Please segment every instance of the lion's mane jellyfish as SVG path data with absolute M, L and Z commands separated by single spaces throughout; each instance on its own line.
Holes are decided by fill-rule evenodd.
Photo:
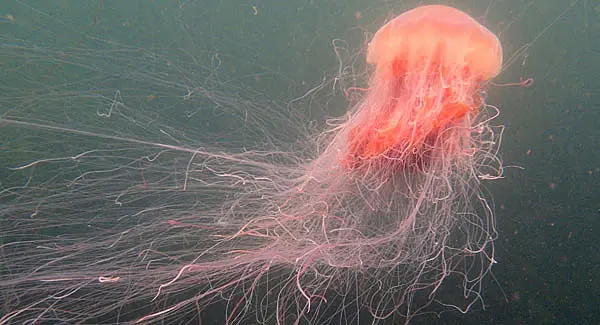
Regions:
M 451 129 L 471 122 L 481 103 L 479 92 L 483 83 L 499 73 L 502 61 L 502 51 L 499 41 L 494 34 L 466 14 L 454 8 L 438 5 L 420 7 L 402 14 L 386 24 L 375 34 L 368 48 L 367 62 L 376 66 L 366 98 L 349 124 L 348 145 L 343 162 L 348 168 L 355 169 L 373 168 L 377 169 L 418 168 L 432 159 L 442 159 L 441 155 L 451 155 L 458 150 L 469 149 L 468 134 L 458 134 Z
M 29 193 L 18 196 L 19 208 L 28 197 L 36 212 L 36 218 L 18 218 L 18 230 L 28 223 L 36 229 L 51 229 L 38 240 L 23 238 L 3 246 L 4 257 L 19 268 L 3 274 L 5 292 L 10 292 L 12 310 L 3 317 L 0 323 L 49 320 L 103 322 L 110 316 L 121 322 L 179 321 L 187 313 L 198 313 L 217 301 L 223 301 L 227 323 L 241 323 L 250 315 L 263 322 L 326 324 L 338 317 L 340 322 L 355 323 L 361 310 L 375 320 L 399 315 L 408 321 L 432 303 L 467 310 L 481 299 L 482 280 L 494 262 L 493 241 L 495 237 L 492 213 L 478 182 L 501 176 L 502 165 L 496 156 L 503 128 L 490 125 L 499 110 L 485 103 L 481 89 L 501 69 L 501 46 L 495 35 L 466 14 L 452 7 L 425 6 L 403 13 L 383 26 L 370 41 L 366 60 L 374 69 L 364 96 L 341 121 L 318 136 L 306 140 L 308 152 L 289 152 L 276 147 L 271 151 L 246 150 L 231 153 L 206 146 L 189 149 L 135 140 L 134 145 L 160 148 L 160 153 L 142 154 L 128 146 L 107 154 L 111 147 L 85 151 L 64 161 L 77 160 L 86 173 L 71 180 L 63 194 L 53 186 L 46 197 Z M 461 286 L 460 293 L 444 294 L 445 282 Z M 55 162 L 57 158 L 24 165 L 19 169 Z M 175 169 L 177 154 L 186 156 L 182 168 Z M 53 219 L 42 215 L 53 208 L 57 213 Z M 144 183 L 125 184 L 141 177 Z M 106 137 L 116 143 L 123 138 Z M 75 186 L 85 178 L 85 186 Z M 104 166 L 114 160 L 115 167 Z M 81 224 L 86 233 L 77 232 Z M 17 207 L 10 214 L 18 215 Z

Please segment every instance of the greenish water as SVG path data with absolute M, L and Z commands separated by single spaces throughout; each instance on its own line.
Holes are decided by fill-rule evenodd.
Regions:
M 365 87 L 364 50 L 370 35 L 389 18 L 415 6 L 418 1 L 171 1 L 7 1 L 0 9 L 0 68 L 5 71 L 0 78 L 0 113 L 3 117 L 107 135 L 110 139 L 60 132 L 15 128 L 0 124 L 0 157 L 2 190 L 22 183 L 23 176 L 5 167 L 33 160 L 43 151 L 48 156 L 70 156 L 83 147 L 113 148 L 119 141 L 116 137 L 190 146 L 208 142 L 233 148 L 262 147 L 264 139 L 277 139 L 283 143 L 300 141 L 294 129 L 320 130 L 328 117 L 341 117 L 350 105 L 341 90 L 350 86 Z M 493 276 L 488 276 L 483 294 L 485 309 L 478 305 L 466 314 L 450 311 L 415 319 L 415 323 L 460 324 L 594 324 L 600 322 L 600 148 L 600 4 L 595 0 L 565 1 L 439 1 L 467 11 L 500 36 L 507 64 L 496 84 L 516 82 L 521 77 L 536 78 L 532 87 L 489 87 L 488 102 L 499 107 L 506 128 L 501 155 L 507 168 L 503 179 L 485 183 L 494 200 L 498 238 Z M 41 185 L 52 184 L 54 178 L 71 179 L 82 170 L 65 170 L 55 177 L 50 166 Z M 185 101 L 185 96 L 208 90 L 214 100 L 203 103 Z M 97 119 L 118 112 L 124 119 L 115 121 Z M 310 92 L 325 79 L 328 87 Z M 299 125 L 297 115 L 310 116 Z M 340 75 L 340 58 L 344 69 Z M 129 150 L 135 143 L 124 145 Z

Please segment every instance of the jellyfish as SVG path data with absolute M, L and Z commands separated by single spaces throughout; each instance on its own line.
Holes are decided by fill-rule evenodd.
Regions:
M 482 84 L 498 74 L 502 65 L 502 50 L 499 40 L 493 33 L 466 14 L 454 8 L 441 5 L 431 5 L 417 8 L 403 13 L 379 29 L 371 41 L 368 49 L 367 62 L 375 66 L 367 97 L 349 126 L 348 145 L 342 161 L 349 169 L 366 168 L 371 165 L 386 161 L 390 163 L 376 168 L 407 167 L 425 163 L 438 154 L 451 154 L 465 145 L 462 141 L 464 137 L 445 131 L 454 125 L 469 121 L 469 117 L 474 115 L 481 104 L 479 93 Z M 445 148 L 434 148 L 433 141 L 440 141 L 439 137 L 448 138 L 442 144 Z
M 449 6 L 422 6 L 404 13 L 384 25 L 369 43 L 366 60 L 374 68 L 365 95 L 346 115 L 317 136 L 307 137 L 303 152 L 279 148 L 230 151 L 206 144 L 194 147 L 168 144 L 90 132 L 82 132 L 4 117 L 1 121 L 6 126 L 37 128 L 51 132 L 70 132 L 77 137 L 96 136 L 114 143 L 63 158 L 42 159 L 14 168 L 22 171 L 53 163 L 77 163 L 49 181 L 71 178 L 64 190 L 46 181 L 5 192 L 6 198 L 15 198 L 5 229 L 37 229 L 32 239 L 26 231 L 10 233 L 10 241 L 2 246 L 5 261 L 19 266 L 3 274 L 2 286 L 11 294 L 10 309 L 0 320 L 0 324 L 21 321 L 108 322 L 174 322 L 224 300 L 224 323 L 243 323 L 250 317 L 270 323 L 329 323 L 337 316 L 341 322 L 357 322 L 359 315 L 345 309 L 357 307 L 375 321 L 400 315 L 407 322 L 434 302 L 466 311 L 481 299 L 483 279 L 493 266 L 495 233 L 492 211 L 480 186 L 481 180 L 499 177 L 503 169 L 497 155 L 502 129 L 491 125 L 499 110 L 485 103 L 480 89 L 499 72 L 502 63 L 501 46 L 495 35 L 466 14 Z M 463 284 L 461 307 L 454 299 L 444 300 L 441 290 L 450 278 Z M 202 93 L 217 105 L 226 100 L 202 87 Z

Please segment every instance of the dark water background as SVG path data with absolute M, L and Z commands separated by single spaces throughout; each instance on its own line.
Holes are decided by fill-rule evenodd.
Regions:
M 506 131 L 501 152 L 505 165 L 522 167 L 507 168 L 504 179 L 485 183 L 493 197 L 499 238 L 496 242 L 496 265 L 484 291 L 485 309 L 478 305 L 468 314 L 448 312 L 414 322 L 446 324 L 600 324 L 600 16 L 600 2 L 595 0 L 508 1 L 439 1 L 472 14 L 500 37 L 507 60 L 516 55 L 495 82 L 516 82 L 521 77 L 536 78 L 532 88 L 491 87 L 488 92 L 488 102 L 501 108 Z M 268 101 L 284 110 L 303 110 L 318 127 L 326 116 L 341 116 L 349 106 L 341 91 L 320 92 L 312 101 L 303 100 L 294 105 L 286 105 L 325 80 L 334 78 L 339 66 L 331 43 L 343 45 L 340 54 L 345 64 L 355 66 L 354 75 L 346 75 L 345 85 L 365 86 L 364 51 L 367 37 L 389 18 L 426 1 L 358 1 L 354 0 L 264 1 L 207 0 L 203 1 L 21 1 L 5 0 L 0 6 L 0 29 L 5 41 L 1 66 L 8 68 L 20 52 L 9 48 L 16 45 L 29 50 L 38 48 L 49 56 L 47 64 L 37 63 L 40 69 L 1 76 L 0 84 L 5 94 L 13 89 L 61 86 L 72 80 L 96 80 L 90 68 L 83 72 L 59 61 L 76 61 L 77 51 L 58 53 L 60 48 L 99 51 L 98 56 L 78 59 L 89 67 L 97 65 L 103 69 L 98 74 L 132 77 L 141 70 L 144 77 L 161 70 L 165 57 L 152 49 L 180 49 L 169 61 L 183 68 L 188 61 L 190 70 L 181 70 L 181 78 L 175 74 L 156 74 L 157 79 L 180 81 L 181 92 L 173 95 L 184 96 L 186 81 L 194 85 L 193 77 L 205 78 L 216 65 L 225 92 L 247 96 L 247 100 Z M 93 87 L 106 90 L 105 97 L 112 97 L 115 89 L 151 95 L 156 90 L 146 84 L 120 81 L 118 77 Z M 185 116 L 169 116 L 166 110 L 161 112 L 171 126 L 185 125 Z M 105 71 L 112 59 L 130 63 L 115 65 L 119 71 Z M 5 114 L 15 104 L 4 100 L 0 113 Z M 61 115 L 64 107 L 56 106 L 55 119 L 65 121 Z M 111 42 L 116 50 L 124 45 L 133 50 L 111 52 Z M 4 147 L 10 148 L 11 137 L 5 134 Z M 86 124 L 85 120 L 70 122 L 76 128 Z M 128 130 L 105 130 L 127 136 Z M 90 126 L 93 131 L 102 130 L 102 125 Z M 204 71 L 189 71 L 204 66 Z M 57 147 L 46 150 L 69 150 Z

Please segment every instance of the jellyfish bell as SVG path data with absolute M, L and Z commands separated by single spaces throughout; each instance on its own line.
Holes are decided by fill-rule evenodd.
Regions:
M 370 43 L 367 55 L 367 62 L 375 66 L 366 98 L 353 117 L 348 135 L 348 145 L 341 163 L 352 169 L 368 166 L 387 158 L 391 163 L 405 167 L 411 165 L 420 167 L 443 152 L 445 156 L 460 149 L 466 144 L 459 141 L 468 135 L 444 132 L 463 122 L 469 123 L 469 117 L 475 115 L 482 102 L 479 96 L 479 90 L 485 82 L 499 74 L 502 64 L 502 49 L 499 40 L 493 33 L 462 11 L 442 4 L 419 7 L 401 14 L 379 29 Z
M 439 64 L 441 68 L 448 69 L 452 68 L 470 71 L 474 78 L 489 79 L 497 75 L 502 63 L 502 50 L 499 40 L 492 32 L 465 13 L 457 9 L 442 5 L 431 5 L 419 7 L 401 14 L 379 29 L 370 43 L 367 56 L 367 62 L 376 65 L 379 73 L 390 71 L 389 65 L 395 64 L 395 75 L 424 68 L 424 64 Z M 438 60 L 433 62 L 427 60 Z

